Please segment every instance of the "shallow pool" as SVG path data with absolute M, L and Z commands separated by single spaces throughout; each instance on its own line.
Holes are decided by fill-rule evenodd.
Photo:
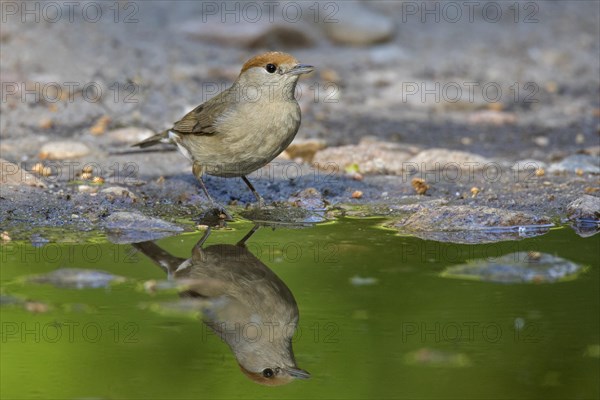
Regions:
M 599 261 L 600 235 L 581 239 L 569 227 L 560 227 L 536 238 L 479 245 L 465 245 L 421 240 L 383 228 L 383 219 L 345 219 L 303 228 L 262 227 L 246 239 L 245 246 L 231 257 L 230 250 L 252 230 L 253 224 L 239 221 L 225 230 L 214 230 L 200 246 L 204 231 L 169 237 L 145 245 L 113 244 L 101 236 L 85 243 L 6 243 L 2 245 L 1 398 L 337 398 L 598 398 L 600 385 L 600 297 Z M 236 332 L 246 350 L 221 340 L 213 325 L 225 312 L 219 305 L 219 282 L 228 279 L 234 281 L 254 267 L 257 272 L 249 277 L 238 307 L 284 307 L 282 313 L 299 314 L 299 324 L 288 324 L 297 369 L 310 372 L 310 379 L 294 378 L 290 384 L 276 387 L 261 386 L 246 376 L 237 364 L 259 345 L 258 335 L 266 336 L 262 311 L 252 311 L 249 324 Z M 534 260 L 542 255 L 568 261 L 571 269 L 537 272 L 524 279 L 501 279 L 485 270 L 486 263 L 505 262 L 510 254 L 529 254 Z M 74 277 L 75 285 L 48 273 L 65 268 L 103 271 L 120 278 L 109 283 L 92 274 L 92 286 Z M 185 275 L 199 263 L 237 269 L 227 277 Z M 484 270 L 468 277 L 451 274 L 454 267 L 476 263 Z M 272 291 L 262 293 L 269 283 Z M 254 263 L 244 271 L 244 263 Z

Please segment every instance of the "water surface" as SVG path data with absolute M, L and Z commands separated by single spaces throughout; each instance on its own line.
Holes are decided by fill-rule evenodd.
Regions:
M 292 343 L 298 366 L 310 372 L 312 378 L 277 387 L 261 386 L 245 377 L 228 346 L 199 319 L 199 311 L 164 307 L 179 300 L 178 290 L 152 290 L 154 284 L 164 282 L 167 274 L 130 244 L 112 244 L 100 236 L 94 243 L 53 244 L 9 243 L 2 245 L 2 289 L 1 398 L 490 398 L 590 398 L 599 396 L 600 311 L 599 235 L 582 239 L 567 227 L 554 229 L 540 237 L 482 245 L 463 245 L 430 241 L 399 235 L 382 227 L 382 219 L 344 219 L 301 229 L 262 227 L 248 239 L 246 248 L 287 285 L 296 301 L 300 318 Z M 583 267 L 576 275 L 556 282 L 505 283 L 447 277 L 446 269 L 482 258 L 492 261 L 518 252 L 549 253 Z M 28 281 L 28 277 L 49 273 L 61 268 L 97 269 L 127 279 L 106 287 L 78 289 Z M 172 256 L 188 259 L 202 232 L 160 239 L 155 243 Z M 213 231 L 203 246 L 237 243 L 252 227 L 252 223 L 234 223 L 229 230 Z

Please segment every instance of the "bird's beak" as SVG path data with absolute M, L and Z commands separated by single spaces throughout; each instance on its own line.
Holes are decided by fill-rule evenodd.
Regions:
M 287 72 L 288 74 L 295 75 L 299 75 L 309 73 L 313 71 L 314 67 L 310 65 L 301 64 L 297 64 L 291 69 Z
M 304 370 L 296 368 L 286 368 L 285 370 L 288 374 L 294 378 L 299 379 L 308 379 L 311 377 L 310 373 Z

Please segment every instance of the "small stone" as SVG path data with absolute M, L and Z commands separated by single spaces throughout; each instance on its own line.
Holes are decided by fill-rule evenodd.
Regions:
M 442 277 L 451 278 L 477 280 L 499 283 L 509 283 L 518 284 L 533 283 L 533 284 L 558 282 L 573 279 L 585 271 L 584 267 L 568 260 L 550 254 L 533 252 L 521 252 L 509 254 L 495 258 L 491 263 L 490 258 L 471 260 L 468 263 L 449 267 L 441 273 Z
M 570 220 L 581 220 L 600 221 L 600 197 L 597 197 L 589 195 L 583 195 L 569 204 L 567 207 L 567 215 Z
M 263 18 L 253 23 L 236 23 L 229 20 L 225 21 L 219 16 L 213 15 L 202 18 L 194 18 L 179 24 L 179 31 L 191 38 L 224 45 L 253 48 L 281 48 L 310 47 L 314 42 L 310 29 L 301 21 L 291 24 L 277 21 L 272 23 Z
M 41 159 L 60 160 L 78 158 L 82 157 L 90 153 L 90 149 L 83 143 L 72 141 L 58 141 L 44 144 L 40 150 L 39 156 Z
M 569 172 L 573 173 L 579 169 L 583 173 L 600 174 L 600 167 L 598 157 L 590 155 L 580 154 L 575 154 L 568 157 L 557 163 L 554 163 L 549 166 L 548 171 L 554 173 Z
M 321 21 L 325 32 L 329 38 L 335 42 L 352 45 L 363 46 L 390 40 L 393 36 L 395 29 L 393 20 L 387 16 L 379 14 L 357 2 L 337 2 L 338 11 L 333 17 L 337 21 L 329 23 L 325 21 Z
M 313 158 L 317 151 L 324 149 L 326 147 L 326 143 L 324 140 L 314 139 L 308 139 L 304 140 L 300 139 L 299 140 L 295 140 L 289 145 L 285 151 L 291 159 L 299 158 L 307 162 L 312 162 Z
M 536 145 L 542 147 L 547 147 L 549 144 L 550 143 L 548 138 L 544 136 L 538 136 L 533 139 L 533 140 Z
M 491 160 L 473 153 L 437 148 L 433 148 L 422 151 L 414 157 L 404 163 L 405 170 L 424 171 L 441 170 L 445 170 L 453 168 L 457 168 L 468 171 L 475 170 L 480 170 L 493 163 Z
M 101 116 L 94 124 L 90 129 L 90 133 L 93 135 L 99 135 L 103 134 L 106 130 L 108 126 L 111 121 L 111 118 L 107 116 Z
M 39 302 L 26 301 L 24 305 L 25 310 L 29 312 L 36 313 L 44 313 L 48 312 L 50 308 L 47 304 Z
M 177 225 L 158 218 L 149 217 L 138 212 L 115 212 L 106 218 L 105 227 L 109 234 L 109 239 L 115 243 L 135 243 L 145 241 L 154 240 L 182 232 L 184 229 Z
M 363 192 L 358 190 L 357 190 L 352 193 L 351 197 L 355 199 L 359 199 L 362 198 L 363 194 Z
M 537 177 L 541 177 L 545 175 L 545 170 L 543 168 L 539 168 L 535 170 L 535 174 Z
M 54 123 L 52 119 L 50 118 L 44 118 L 40 120 L 39 125 L 40 128 L 45 130 L 50 129 L 54 126 Z
M 2 159 L 0 159 L 0 184 L 10 186 L 19 186 L 23 185 L 41 188 L 47 188 L 46 184 L 34 175 L 23 169 L 18 165 Z
M 514 124 L 517 119 L 514 113 L 500 111 L 488 110 L 484 110 L 480 111 L 477 111 L 470 115 L 468 119 L 468 122 L 475 125 L 487 125 L 500 126 L 510 124 Z
M 145 128 L 133 127 L 125 127 L 127 128 L 122 128 L 111 130 L 106 133 L 107 138 L 114 143 L 119 144 L 132 144 L 137 143 L 154 135 L 155 133 L 150 130 Z
M 580 145 L 584 143 L 585 141 L 585 137 L 582 133 L 578 133 L 576 136 L 575 140 L 576 144 Z
M 516 162 L 511 168 L 513 170 L 518 172 L 525 171 L 534 171 L 538 169 L 542 169 L 546 168 L 547 164 L 539 160 L 531 159 L 521 160 Z
M 446 206 L 422 207 L 409 216 L 389 224 L 390 227 L 411 233 L 423 239 L 459 243 L 485 243 L 506 240 L 514 240 L 546 233 L 552 225 L 548 217 L 540 217 L 526 213 L 480 206 L 462 206 Z
M 126 188 L 118 186 L 112 186 L 101 190 L 100 193 L 119 197 L 129 198 L 134 201 L 138 200 L 137 199 L 137 196 Z
M 97 189 L 98 188 L 87 185 L 79 185 L 78 187 L 78 191 L 81 193 L 93 193 L 97 191 Z
M 354 172 L 359 172 L 364 175 L 371 174 L 381 174 L 402 175 L 404 164 L 411 157 L 415 155 L 418 149 L 412 146 L 404 146 L 397 143 L 379 141 L 365 138 L 357 145 L 350 145 L 335 147 L 329 147 L 319 151 L 314 155 L 313 164 L 316 168 L 329 171 L 348 171 L 349 167 Z
M 294 206 L 309 210 L 325 209 L 326 205 L 322 195 L 316 188 L 309 187 L 294 195 L 289 198 L 288 202 L 293 204 Z
M 62 268 L 46 274 L 31 277 L 28 281 L 44 284 L 50 284 L 56 287 L 63 288 L 73 288 L 77 289 L 90 288 L 99 288 L 108 287 L 114 283 L 124 282 L 125 278 L 111 274 L 107 272 L 98 270 L 71 268 Z
M 429 186 L 424 179 L 420 178 L 413 178 L 411 182 L 412 187 L 413 187 L 417 194 L 422 195 L 426 193 L 429 188 Z
M 322 80 L 326 82 L 339 83 L 341 80 L 339 75 L 335 70 L 327 68 L 324 69 L 320 71 L 320 76 Z
M 358 172 L 354 172 L 350 174 L 350 178 L 357 181 L 362 181 L 364 179 L 363 175 Z
M 43 174 L 42 173 L 44 166 L 42 163 L 36 163 L 32 168 L 32 172 L 39 174 Z
M 556 93 L 558 89 L 558 85 L 557 83 L 553 81 L 550 81 L 546 83 L 545 88 L 548 93 Z
M 361 277 L 357 275 L 355 275 L 350 279 L 350 283 L 354 286 L 367 286 L 374 285 L 378 282 L 378 278 L 368 277 Z

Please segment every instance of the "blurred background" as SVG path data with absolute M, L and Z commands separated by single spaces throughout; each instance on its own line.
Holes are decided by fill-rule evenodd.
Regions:
M 22 162 L 37 156 L 44 142 L 73 138 L 99 157 L 150 135 L 148 130 L 164 130 L 192 108 L 227 87 L 236 77 L 244 60 L 269 49 L 289 52 L 304 63 L 315 65 L 318 71 L 302 79 L 297 94 L 303 110 L 303 124 L 297 138 L 320 138 L 330 145 L 357 143 L 366 136 L 406 144 L 461 149 L 488 156 L 553 160 L 598 144 L 599 92 L 600 77 L 598 30 L 599 2 L 591 1 L 454 2 L 374 1 L 234 1 L 136 1 L 18 2 L 2 1 L 1 64 L 2 97 L 0 130 L 2 158 Z M 130 130 L 105 133 L 124 126 Z

